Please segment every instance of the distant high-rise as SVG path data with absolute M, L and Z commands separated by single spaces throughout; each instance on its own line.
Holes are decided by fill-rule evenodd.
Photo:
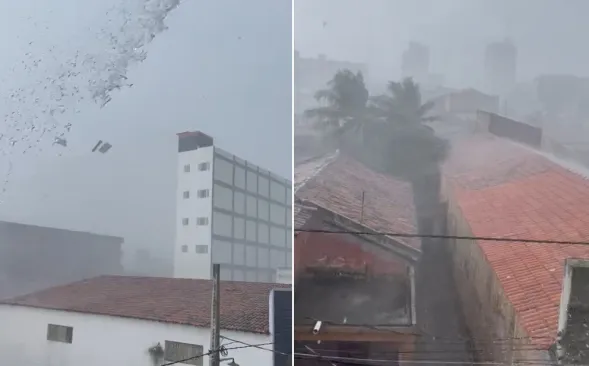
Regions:
M 415 42 L 410 42 L 409 46 L 404 52 L 402 56 L 402 77 L 411 77 L 418 82 L 424 82 L 428 79 L 429 71 L 430 55 L 429 48 L 422 44 Z
M 487 45 L 485 55 L 485 91 L 496 95 L 503 96 L 507 93 L 512 90 L 516 83 L 517 61 L 517 49 L 513 43 L 509 40 L 505 40 L 501 42 L 494 42 Z

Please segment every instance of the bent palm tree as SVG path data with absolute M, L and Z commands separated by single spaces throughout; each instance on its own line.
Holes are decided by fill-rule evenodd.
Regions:
M 318 107 L 306 110 L 304 114 L 307 117 L 315 120 L 316 126 L 325 132 L 328 137 L 338 139 L 348 132 L 361 129 L 365 120 L 369 93 L 365 86 L 363 75 L 359 72 L 354 74 L 351 70 L 339 70 L 327 84 L 327 89 L 317 91 L 315 95 L 316 100 L 324 104 Z
M 419 86 L 410 79 L 406 79 L 401 82 L 389 82 L 388 93 L 372 99 L 372 105 L 380 122 L 370 124 L 366 130 L 366 142 L 363 159 L 365 163 L 382 172 L 410 182 L 412 186 L 419 233 L 432 234 L 433 230 L 433 217 L 437 215 L 440 201 L 440 165 L 448 155 L 448 146 L 447 141 L 436 136 L 433 129 L 424 123 L 432 119 L 428 114 L 432 106 L 431 103 L 422 104 Z

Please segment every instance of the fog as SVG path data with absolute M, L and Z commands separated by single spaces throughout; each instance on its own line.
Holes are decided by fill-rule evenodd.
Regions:
M 291 177 L 291 23 L 290 3 L 267 0 L 245 2 L 234 0 L 215 1 L 113 0 L 95 2 L 27 0 L 19 3 L 0 5 L 2 57 L 0 61 L 1 98 L 0 113 L 5 118 L 2 127 L 0 170 L 3 182 L 0 198 L 0 220 L 119 236 L 124 238 L 124 262 L 127 270 L 136 271 L 138 266 L 149 274 L 170 275 L 175 226 L 177 132 L 200 130 L 214 137 L 216 145 L 284 177 Z M 90 151 L 100 139 L 113 145 L 106 155 Z M 138 264 L 138 249 L 149 250 L 152 262 Z
M 302 237 L 298 273 L 332 281 L 321 289 L 325 299 L 346 297 L 336 292 L 337 286 L 350 290 L 349 300 L 374 284 L 374 278 L 400 278 L 413 283 L 417 338 L 404 356 L 389 356 L 386 351 L 403 353 L 403 346 L 359 352 L 354 361 L 374 362 L 410 358 L 437 365 L 490 361 L 498 363 L 587 361 L 587 314 L 582 300 L 570 306 L 566 263 L 573 258 L 589 259 L 586 230 L 587 174 L 589 166 L 589 50 L 583 45 L 589 26 L 583 18 L 589 9 L 589 1 L 510 0 L 297 0 L 295 4 L 295 182 Z M 395 242 L 413 238 L 419 260 L 410 265 L 416 276 L 399 274 L 403 269 Z M 352 325 L 350 319 L 365 312 L 363 307 L 345 308 L 344 304 L 331 311 L 343 320 L 331 321 L 339 325 Z M 377 250 L 389 239 L 391 260 Z M 337 345 L 330 349 L 321 350 L 342 356 L 348 351 Z M 313 343 L 300 343 L 300 352 L 312 352 Z M 374 294 L 369 302 L 385 301 L 386 296 Z M 350 241 L 362 237 L 364 245 L 351 246 Z M 534 352 L 519 348 L 525 344 L 534 346 Z M 307 289 L 297 286 L 299 299 Z M 369 332 L 370 322 L 359 326 Z M 364 268 L 353 268 L 360 261 Z
M 449 0 L 445 1 L 425 0 L 408 1 L 398 0 L 372 0 L 363 2 L 352 0 L 330 0 L 316 1 L 303 0 L 295 2 L 295 43 L 302 56 L 313 57 L 322 52 L 333 59 L 366 62 L 370 67 L 370 76 L 376 78 L 399 78 L 401 56 L 410 41 L 417 41 L 430 46 L 431 68 L 432 72 L 444 74 L 449 86 L 466 87 L 476 85 L 482 81 L 484 48 L 487 43 L 510 37 L 518 47 L 518 80 L 524 81 L 545 73 L 558 73 L 589 76 L 586 66 L 589 60 L 589 51 L 584 47 L 582 39 L 589 26 L 583 20 L 583 15 L 589 8 L 589 4 L 582 0 L 567 1 L 567 7 L 554 0 L 522 0 L 518 1 L 498 0 Z

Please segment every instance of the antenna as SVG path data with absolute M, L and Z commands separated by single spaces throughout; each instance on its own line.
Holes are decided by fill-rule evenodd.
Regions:
M 360 223 L 363 224 L 364 208 L 365 195 L 365 191 L 363 189 L 362 193 L 361 210 L 361 214 Z

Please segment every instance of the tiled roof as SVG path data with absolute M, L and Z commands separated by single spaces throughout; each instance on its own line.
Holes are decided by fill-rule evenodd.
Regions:
M 582 176 L 567 169 L 541 154 L 500 138 L 483 137 L 456 145 L 444 172 L 452 183 L 457 202 L 475 236 L 504 237 L 572 241 L 589 241 L 589 181 Z M 589 246 L 507 242 L 479 242 L 484 254 L 500 280 L 505 293 L 530 337 L 556 337 L 565 258 L 589 258 Z M 548 348 L 550 338 L 536 339 L 531 340 L 537 344 Z
M 300 166 L 295 166 L 295 188 L 297 197 L 311 202 L 360 223 L 373 230 L 381 232 L 395 232 L 411 234 L 416 233 L 412 192 L 411 186 L 407 183 L 385 175 L 377 173 L 352 158 L 339 153 L 325 164 L 325 159 L 316 160 L 314 166 L 312 161 Z M 419 239 L 396 239 L 400 242 L 418 247 Z M 364 203 L 361 201 L 364 192 Z
M 8 300 L 1 301 L 0 304 L 16 305 L 94 314 L 125 317 L 205 327 L 210 327 L 212 281 L 208 280 L 144 277 L 103 276 L 53 288 Z M 222 281 L 221 286 L 221 328 L 229 330 L 257 333 L 267 333 L 269 329 L 269 296 L 272 289 L 291 287 L 283 284 Z

